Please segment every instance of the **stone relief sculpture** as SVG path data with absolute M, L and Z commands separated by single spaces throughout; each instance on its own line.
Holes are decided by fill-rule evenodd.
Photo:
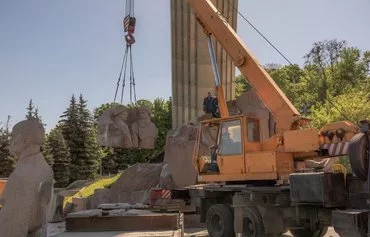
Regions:
M 158 130 L 154 123 L 151 120 L 151 112 L 149 108 L 145 106 L 142 106 L 138 108 L 131 108 L 129 109 L 122 105 L 120 105 L 106 110 L 99 118 L 98 125 L 98 142 L 101 146 L 125 148 L 153 149 L 155 141 L 158 135 Z
M 0 199 L 2 207 L 0 210 L 0 237 L 47 237 L 47 214 L 53 190 L 53 171 L 46 162 L 40 150 L 40 147 L 44 140 L 44 129 L 42 124 L 37 119 L 29 119 L 20 122 L 13 127 L 9 150 L 17 159 L 17 163 L 13 172 L 9 177 L 4 191 Z
M 151 121 L 151 117 L 150 116 L 151 112 L 149 108 L 145 106 L 141 106 L 138 110 L 138 119 L 131 126 L 131 130 L 133 146 L 138 148 L 145 149 L 153 149 L 154 147 L 155 141 L 158 135 L 158 130 L 154 123 Z
M 99 118 L 98 127 L 98 143 L 102 146 L 124 148 L 132 148 L 133 146 L 131 137 L 131 133 L 129 127 L 127 123 L 128 113 L 128 109 L 124 106 L 120 105 L 106 110 Z

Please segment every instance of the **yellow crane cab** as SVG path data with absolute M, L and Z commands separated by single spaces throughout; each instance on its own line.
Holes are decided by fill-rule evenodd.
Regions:
M 261 139 L 261 126 L 259 118 L 241 115 L 224 118 L 220 118 L 201 121 L 199 130 L 193 155 L 193 163 L 198 173 L 198 182 L 205 182 L 237 181 L 258 180 L 278 180 L 280 175 L 290 173 L 293 169 L 293 158 L 291 154 L 279 152 L 273 150 L 267 151 L 263 151 L 263 143 Z

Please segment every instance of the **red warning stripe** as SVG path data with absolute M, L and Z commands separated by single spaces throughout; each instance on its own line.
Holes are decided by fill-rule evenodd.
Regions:
M 130 17 L 128 14 L 124 19 L 124 32 L 127 32 L 128 30 L 128 29 L 130 22 Z
M 322 144 L 321 148 L 324 149 L 328 150 L 329 156 L 345 155 L 349 153 L 348 152 L 349 142 L 341 142 L 337 143 Z
M 171 199 L 171 191 L 169 190 L 162 190 L 162 198 L 165 199 Z

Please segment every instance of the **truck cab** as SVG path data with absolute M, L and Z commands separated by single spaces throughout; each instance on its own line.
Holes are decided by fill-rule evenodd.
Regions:
M 202 121 L 200 127 L 193 156 L 193 162 L 198 173 L 198 182 L 239 181 L 268 180 L 277 180 L 282 173 L 292 172 L 293 167 L 293 159 L 291 154 L 279 152 L 275 150 L 263 150 L 264 143 L 261 139 L 261 123 L 259 118 L 247 116 L 239 115 L 226 118 L 215 119 Z

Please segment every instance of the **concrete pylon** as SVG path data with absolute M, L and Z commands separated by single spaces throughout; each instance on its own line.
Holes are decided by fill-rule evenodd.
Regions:
M 175 128 L 194 119 L 204 113 L 202 109 L 203 101 L 209 90 L 214 95 L 216 94 L 212 68 L 207 43 L 207 38 L 198 22 L 196 21 L 194 13 L 185 0 L 171 0 L 172 63 L 172 94 L 173 98 L 172 115 L 172 126 Z M 231 59 L 215 38 L 214 43 L 219 70 L 226 100 L 231 100 L 235 98 L 235 84 L 233 80 L 235 76 L 235 68 Z M 237 21 L 237 13 L 234 9 L 238 7 L 238 0 L 212 0 L 212 2 L 226 19 L 233 28 L 236 29 Z

